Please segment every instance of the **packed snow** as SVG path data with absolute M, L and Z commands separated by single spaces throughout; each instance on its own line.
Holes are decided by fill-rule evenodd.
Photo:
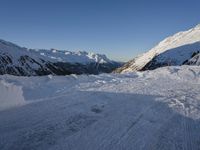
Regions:
M 6 75 L 0 76 L 0 149 L 3 150 L 56 150 L 131 150 L 135 149 L 172 150 L 180 150 L 184 149 L 191 150 L 195 150 L 200 149 L 200 67 L 196 66 L 184 66 L 180 67 L 168 67 L 162 68 L 152 71 L 118 74 L 102 74 L 98 76 L 92 75 L 49 76 L 39 77 L 18 77 Z

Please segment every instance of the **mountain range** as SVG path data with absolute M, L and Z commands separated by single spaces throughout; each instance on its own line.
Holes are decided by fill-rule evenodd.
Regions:
M 118 67 L 122 65 L 122 63 L 110 60 L 105 55 L 90 53 L 83 51 L 73 52 L 69 51 L 52 49 L 50 50 L 46 50 L 38 49 L 40 50 L 32 49 L 28 49 L 6 41 L 0 39 L 0 74 L 8 74 L 20 76 L 29 76 L 46 75 L 51 74 L 58 75 L 81 74 L 92 74 L 107 73 L 111 72 Z
M 30 49 L 18 46 L 18 45 L 0 39 L 0 74 L 8 74 L 20 76 L 38 76 L 51 74 L 56 75 L 83 74 L 91 74 L 108 73 L 113 72 L 122 73 L 136 71 L 140 71 L 151 70 L 166 66 L 196 65 L 200 65 L 200 24 L 195 27 L 186 31 L 178 32 L 172 36 L 168 37 L 162 41 L 156 46 L 145 53 L 136 57 L 125 64 L 108 59 L 105 55 L 85 52 L 85 51 L 72 52 L 70 51 L 53 49 L 49 50 L 39 49 Z

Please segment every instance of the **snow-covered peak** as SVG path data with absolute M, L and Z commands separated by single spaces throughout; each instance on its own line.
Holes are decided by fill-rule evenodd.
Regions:
M 49 50 L 39 49 L 29 49 L 21 47 L 10 42 L 5 41 L 0 39 L 0 74 L 9 74 L 23 76 L 29 76 L 53 74 L 59 75 L 80 74 L 97 74 L 105 72 L 108 73 L 121 66 L 121 63 L 116 62 L 109 59 L 104 55 L 100 54 L 90 53 L 83 51 L 72 52 L 70 51 L 53 49 Z
M 157 46 L 150 50 L 150 51 L 154 51 L 155 52 L 160 53 L 167 50 L 184 45 L 189 44 L 196 43 L 194 42 L 199 42 L 200 40 L 200 24 L 195 27 L 187 31 L 177 32 L 179 33 L 174 34 L 174 35 L 167 38 L 160 42 Z
M 147 52 L 135 58 L 130 64 L 130 61 L 128 67 L 124 68 L 122 72 L 128 72 L 137 70 L 141 70 L 150 62 L 156 57 L 158 57 L 159 58 L 155 61 L 162 63 L 162 64 L 167 63 L 166 61 L 168 60 L 173 61 L 174 65 L 179 65 L 185 61 L 186 60 L 190 58 L 193 52 L 200 50 L 200 24 L 195 27 L 189 30 L 180 32 L 177 33 L 172 36 L 168 37 L 162 41 L 156 46 Z
M 94 63 L 111 63 L 112 61 L 105 56 L 106 55 L 91 53 L 93 52 L 79 51 L 75 52 L 64 50 L 60 50 L 52 49 L 50 50 L 39 50 L 37 51 L 40 55 L 48 58 L 49 59 L 54 60 L 52 61 L 57 61 L 73 63 L 79 63 L 83 64 Z M 34 51 L 33 49 L 32 51 Z
M 75 63 L 85 64 L 92 63 L 109 63 L 113 62 L 104 55 L 100 54 L 90 53 L 92 52 L 81 51 L 73 52 L 65 50 L 61 50 L 53 49 L 49 50 L 37 49 L 30 49 L 24 48 L 10 42 L 4 41 L 5 40 L 0 40 L 0 53 L 8 54 L 13 57 L 19 57 L 23 55 L 27 55 L 35 58 L 39 58 L 53 62 L 58 61 L 62 62 Z

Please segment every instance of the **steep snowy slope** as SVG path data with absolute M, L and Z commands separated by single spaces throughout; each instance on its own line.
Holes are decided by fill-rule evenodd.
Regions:
M 198 65 L 199 67 L 200 63 L 200 53 L 198 53 L 195 55 L 184 64 L 191 65 Z
M 182 66 L 174 67 L 164 67 L 153 71 L 149 71 L 119 74 L 84 75 L 55 76 L 31 77 L 19 77 L 7 75 L 0 76 L 0 150 L 199 150 L 200 146 L 200 66 Z
M 200 50 L 200 24 L 195 27 L 187 31 L 181 32 L 169 37 L 162 41 L 156 46 L 149 51 L 137 57 L 126 64 L 121 68 L 117 69 L 116 73 L 117 72 L 127 72 L 139 70 L 144 70 L 155 69 L 159 67 L 173 65 L 181 65 L 186 61 L 191 58 L 192 54 Z
M 26 76 L 37 75 L 58 74 L 56 75 L 76 74 L 80 74 L 84 73 L 91 74 L 96 74 L 102 72 L 110 72 L 121 65 L 120 63 L 109 60 L 105 55 L 83 52 L 75 52 L 56 50 L 55 49 L 49 50 L 38 50 L 23 48 L 12 43 L 0 39 L 0 74 L 4 74 L 21 75 Z

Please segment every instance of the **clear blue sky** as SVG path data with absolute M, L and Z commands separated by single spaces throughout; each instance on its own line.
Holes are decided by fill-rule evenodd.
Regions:
M 104 53 L 113 59 L 124 60 L 128 60 L 152 47 L 165 37 L 182 30 L 185 30 L 194 26 L 200 23 L 200 0 L 0 0 L 0 39 L 4 39 L 29 48 L 43 48 L 47 49 L 52 48 L 71 50 L 80 50 L 93 51 L 99 53 Z

